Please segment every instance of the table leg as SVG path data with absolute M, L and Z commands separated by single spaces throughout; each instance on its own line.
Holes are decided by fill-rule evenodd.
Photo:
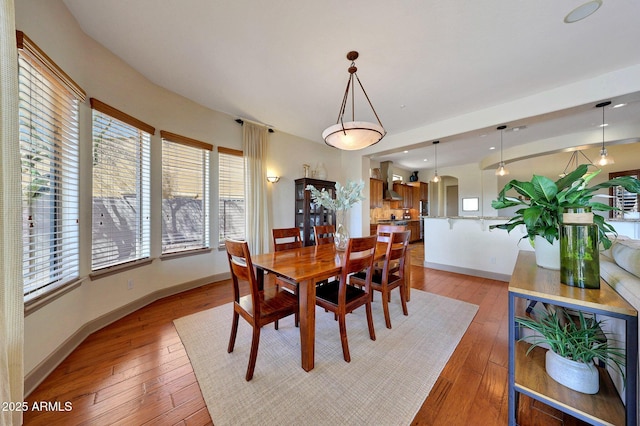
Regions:
M 315 335 L 315 282 L 312 280 L 306 280 L 299 283 L 299 299 L 300 321 L 299 327 L 300 329 L 301 355 L 301 360 L 302 368 L 306 371 L 311 371 L 314 367 Z
M 256 276 L 258 287 L 258 288 L 261 292 L 264 288 L 264 280 L 265 270 L 260 268 L 256 268 Z
M 406 299 L 408 303 L 410 301 L 411 289 L 411 257 L 409 253 L 407 253 L 404 265 L 405 287 L 404 292 L 405 290 Z

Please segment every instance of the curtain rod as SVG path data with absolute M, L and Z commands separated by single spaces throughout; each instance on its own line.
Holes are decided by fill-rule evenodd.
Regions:
M 267 127 L 269 133 L 274 133 L 274 130 L 260 123 L 255 122 L 248 120 L 246 120 L 248 122 L 265 127 Z M 234 121 L 238 123 L 241 125 L 243 125 L 245 120 L 244 120 L 239 118 Z

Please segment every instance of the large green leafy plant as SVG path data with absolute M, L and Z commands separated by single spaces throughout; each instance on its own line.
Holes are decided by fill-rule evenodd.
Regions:
M 607 204 L 591 201 L 597 190 L 618 186 L 621 186 L 629 192 L 640 193 L 640 180 L 627 176 L 618 177 L 587 188 L 588 183 L 602 171 L 600 169 L 591 173 L 587 173 L 588 165 L 582 164 L 569 174 L 555 181 L 543 176 L 534 175 L 530 182 L 511 180 L 500 192 L 497 200 L 492 201 L 492 208 L 500 209 L 518 206 L 522 206 L 507 223 L 495 225 L 490 227 L 511 231 L 519 225 L 524 225 L 526 229 L 526 234 L 523 238 L 527 237 L 532 241 L 536 235 L 542 237 L 551 243 L 559 238 L 559 231 L 563 210 L 567 208 L 588 207 L 593 211 L 609 211 L 618 209 Z M 614 228 L 610 224 L 606 223 L 604 217 L 596 214 L 593 218 L 599 229 L 599 238 L 605 248 L 609 248 L 612 244 L 606 233 L 616 233 Z M 507 192 L 514 189 L 521 197 L 508 196 Z

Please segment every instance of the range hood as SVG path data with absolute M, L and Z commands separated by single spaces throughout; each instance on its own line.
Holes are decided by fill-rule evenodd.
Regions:
M 404 199 L 397 192 L 393 191 L 393 175 L 390 169 L 391 161 L 381 161 L 380 164 L 381 177 L 383 181 L 383 199 L 386 200 L 397 201 Z

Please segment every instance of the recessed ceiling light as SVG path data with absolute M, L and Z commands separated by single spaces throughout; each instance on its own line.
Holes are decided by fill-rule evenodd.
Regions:
M 492 146 L 488 149 L 493 150 L 495 150 L 495 148 L 496 147 Z
M 608 123 L 602 123 L 604 124 L 599 124 L 598 127 L 607 127 L 608 125 Z
M 401 104 L 400 107 L 402 109 L 404 109 L 406 106 L 407 105 Z
M 405 154 L 409 152 L 408 150 L 405 150 L 403 151 Z
M 586 18 L 592 14 L 600 8 L 602 4 L 602 0 L 592 0 L 577 7 L 567 14 L 564 19 L 564 23 L 574 23 Z
M 426 158 L 422 160 L 425 162 L 426 162 L 429 160 Z
M 626 103 L 619 103 L 621 104 L 617 104 L 612 107 L 613 108 L 618 108 L 623 107 L 627 105 Z

